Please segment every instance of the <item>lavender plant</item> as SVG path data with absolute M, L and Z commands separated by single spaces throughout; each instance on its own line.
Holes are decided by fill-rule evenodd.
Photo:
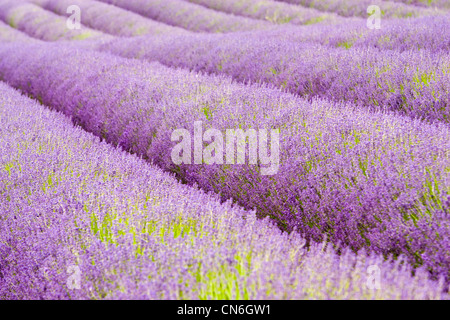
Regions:
M 370 47 L 400 51 L 425 49 L 433 52 L 448 51 L 450 47 L 450 32 L 447 26 L 450 16 L 446 14 L 435 16 L 412 19 L 390 20 L 383 22 L 383 28 L 374 32 L 366 27 L 365 19 L 346 19 L 341 23 L 331 25 L 325 24 L 314 25 L 314 27 L 285 25 L 267 29 L 263 32 L 255 32 L 229 35 L 232 37 L 243 37 L 256 38 L 260 41 L 264 41 L 268 38 L 279 41 L 278 46 L 282 46 L 292 42 L 313 42 L 336 47 L 350 48 L 355 47 Z M 89 14 L 82 20 L 101 30 L 118 35 L 130 35 L 129 30 L 130 26 L 124 22 L 116 21 L 113 26 L 110 20 L 111 16 L 105 14 L 101 17 Z M 28 0 L 48 7 L 52 10 L 57 10 L 59 14 L 63 14 L 64 5 L 70 2 L 53 2 L 53 0 Z M 39 24 L 27 24 L 28 34 L 32 35 L 39 32 Z M 90 10 L 104 6 L 102 4 L 88 0 L 83 0 L 91 2 L 96 6 L 90 5 L 88 12 L 95 12 Z M 127 15 L 126 11 L 109 6 L 104 10 L 108 9 L 117 14 L 121 12 Z M 165 34 L 172 30 L 174 34 L 181 29 L 167 27 Z M 49 21 L 53 24 L 59 23 L 56 15 Z M 245 38 L 237 41 L 252 41 Z M 155 28 L 154 33 L 158 33 L 159 28 Z M 143 29 L 135 29 L 138 34 Z M 230 41 L 235 40 L 231 37 Z M 141 21 L 150 21 L 145 19 Z
M 85 129 L 112 143 L 152 161 L 187 183 L 221 195 L 222 200 L 231 199 L 248 209 L 256 209 L 259 216 L 269 216 L 284 230 L 302 232 L 308 241 L 322 241 L 326 235 L 333 244 L 341 243 L 355 251 L 363 248 L 382 255 L 404 255 L 412 266 L 423 265 L 436 276 L 448 277 L 449 263 L 449 166 L 450 134 L 448 126 L 437 123 L 433 125 L 393 114 L 367 111 L 348 104 L 316 100 L 310 102 L 263 85 L 243 85 L 234 83 L 228 78 L 206 76 L 91 51 L 74 50 L 73 45 L 31 45 L 17 44 L 0 47 L 0 76 L 15 86 L 70 116 Z M 260 176 L 260 165 L 175 165 L 171 159 L 170 133 L 177 128 L 192 129 L 192 123 L 202 120 L 206 128 L 224 130 L 230 128 L 281 128 L 280 170 L 276 176 Z
M 102 39 L 106 40 L 113 38 L 98 31 L 84 27 L 81 29 L 71 29 L 67 28 L 67 18 L 64 18 L 47 11 L 34 4 L 18 0 L 2 0 L 0 3 L 0 19 L 7 23 L 12 27 L 20 30 L 31 36 L 45 41 L 66 40 Z
M 193 1 L 173 0 L 168 1 L 156 0 L 146 1 L 148 8 L 143 14 L 147 16 L 152 17 L 159 15 L 161 10 L 165 7 L 170 9 L 171 15 L 176 10 L 173 6 L 189 9 L 193 5 L 197 5 L 191 8 L 203 12 L 206 8 L 213 9 L 208 12 L 224 12 L 238 16 L 267 21 L 276 24 L 292 23 L 293 24 L 312 24 L 324 21 L 331 22 L 341 19 L 337 15 L 330 13 L 323 13 L 314 9 L 304 8 L 300 8 L 291 5 L 269 1 L 250 0 L 240 1 L 231 0 L 225 1 L 205 1 L 197 0 Z M 141 2 L 134 0 L 130 1 L 122 0 L 101 0 L 99 1 L 110 3 L 137 12 L 143 12 Z
M 450 3 L 446 0 L 392 0 L 395 2 L 409 4 L 417 6 L 426 7 L 433 7 L 445 9 L 447 10 L 450 9 Z
M 372 110 L 390 110 L 414 118 L 418 118 L 432 122 L 439 121 L 446 123 L 450 122 L 449 90 L 450 78 L 449 65 L 450 57 L 448 52 L 426 50 L 384 51 L 369 45 L 376 41 L 368 38 L 354 48 L 332 48 L 312 42 L 295 43 L 274 37 L 263 35 L 246 34 L 241 36 L 233 35 L 217 37 L 204 35 L 151 37 L 112 41 L 99 46 L 101 50 L 128 57 L 160 62 L 171 67 L 179 67 L 211 74 L 225 74 L 240 82 L 266 83 L 301 96 L 326 98 L 335 101 L 347 101 Z
M 264 36 L 260 33 L 252 33 L 252 37 L 257 37 L 262 41 L 267 38 L 276 39 L 280 42 L 292 42 L 296 43 L 307 42 L 312 42 L 334 47 L 339 47 L 347 49 L 352 48 L 376 48 L 384 50 L 404 51 L 408 50 L 419 51 L 424 49 L 433 52 L 448 52 L 450 49 L 450 31 L 447 27 L 450 17 L 449 13 L 431 17 L 423 17 L 411 19 L 395 19 L 383 20 L 383 27 L 379 30 L 372 30 L 368 29 L 364 21 L 358 19 L 346 21 L 345 23 L 332 25 L 323 24 L 312 26 L 299 26 L 295 28 L 291 26 L 280 26 L 275 29 L 264 32 Z
M 1 299 L 306 299 L 447 299 L 442 282 L 429 281 L 427 271 L 419 268 L 412 277 L 411 268 L 400 261 L 385 261 L 383 257 L 361 253 L 357 255 L 344 248 L 339 256 L 326 244 L 311 244 L 308 249 L 298 233 L 284 234 L 267 220 L 256 219 L 256 215 L 228 203 L 220 203 L 218 198 L 177 182 L 174 178 L 139 158 L 109 145 L 78 127 L 74 127 L 67 117 L 47 109 L 0 82 L 0 148 L 1 152 L 0 169 L 0 295 Z M 374 266 L 382 270 L 379 280 L 380 289 L 370 289 L 368 269 Z
M 275 0 L 281 2 L 313 8 L 321 11 L 337 13 L 342 16 L 349 17 L 357 16 L 360 17 L 367 18 L 367 8 L 371 5 L 378 5 L 381 9 L 382 18 L 404 18 L 408 17 L 431 16 L 442 13 L 442 10 L 435 10 L 428 8 L 419 8 L 411 5 L 406 1 L 402 3 L 394 1 L 374 0 L 326 0 L 322 1 L 308 0 Z
M 125 1 L 109 0 L 105 0 L 101 2 L 107 3 L 132 11 L 149 18 L 171 25 L 181 27 L 188 30 L 196 32 L 209 32 L 213 33 L 222 32 L 229 32 L 266 29 L 271 27 L 271 23 L 243 17 L 236 16 L 213 10 L 194 4 L 180 0 L 148 0 L 144 2 L 135 0 Z
M 394 19 L 383 22 L 383 28 L 376 32 L 368 32 L 347 42 L 349 46 L 368 46 L 383 49 L 400 51 L 411 50 L 417 51 L 424 50 L 429 50 L 433 52 L 448 52 L 450 48 L 450 30 L 446 27 L 450 18 L 450 13 L 435 16 L 428 16 L 411 19 L 406 19 L 398 20 Z
M 39 41 L 35 39 L 31 37 L 30 37 L 24 33 L 17 30 L 11 27 L 0 20 L 0 40 L 3 42 L 18 42 L 22 41 L 24 42 L 28 42 Z
M 185 30 L 154 21 L 120 8 L 99 2 L 90 0 L 60 0 L 56 1 L 52 0 L 27 0 L 40 6 L 45 9 L 62 16 L 66 15 L 67 8 L 72 5 L 76 5 L 82 10 L 82 23 L 90 27 L 114 35 L 127 37 L 146 34 L 163 34 L 167 33 L 178 34 L 186 34 Z

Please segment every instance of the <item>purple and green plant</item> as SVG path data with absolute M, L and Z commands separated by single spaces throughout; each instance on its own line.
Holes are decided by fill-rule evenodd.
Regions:
M 45 41 L 68 40 L 82 40 L 86 39 L 97 40 L 110 40 L 112 37 L 96 30 L 91 29 L 84 26 L 80 29 L 69 29 L 66 24 L 68 17 L 62 17 L 43 9 L 35 4 L 20 0 L 2 0 L 0 3 L 0 19 L 14 28 L 22 31 L 31 36 Z
M 38 45 L 11 44 L 0 47 L 0 77 L 46 104 L 63 112 L 84 128 L 111 143 L 143 157 L 177 176 L 182 181 L 220 195 L 223 200 L 232 199 L 246 209 L 255 209 L 260 217 L 269 216 L 284 230 L 301 232 L 307 240 L 319 242 L 326 237 L 335 245 L 340 243 L 355 250 L 365 249 L 383 255 L 404 255 L 413 266 L 425 266 L 433 275 L 448 277 L 449 267 L 449 169 L 450 131 L 447 125 L 440 123 L 431 124 L 387 112 L 372 112 L 347 103 L 337 103 L 316 99 L 308 101 L 265 85 L 244 85 L 233 82 L 230 78 L 201 75 L 183 70 L 174 70 L 155 63 L 151 64 L 78 48 L 76 44 L 52 44 Z M 260 165 L 175 165 L 171 159 L 171 132 L 178 128 L 192 129 L 193 121 L 203 121 L 205 127 L 223 130 L 233 128 L 272 128 L 281 130 L 280 153 L 280 169 L 276 176 L 260 176 Z
M 70 119 L 26 97 L 0 82 L 0 160 L 0 299 L 448 299 L 442 282 L 429 281 L 427 270 L 419 268 L 411 277 L 412 268 L 399 259 L 394 262 L 384 261 L 383 257 L 362 252 L 356 255 L 345 248 L 338 255 L 326 243 L 307 246 L 298 233 L 284 234 L 268 220 L 257 219 L 255 213 L 220 201 L 218 197 L 179 183 L 170 175 L 137 157 L 104 142 L 71 123 Z M 374 265 L 382 270 L 379 290 L 370 289 L 367 284 L 369 275 L 366 270 Z M 79 270 L 79 287 L 69 287 L 73 270 Z

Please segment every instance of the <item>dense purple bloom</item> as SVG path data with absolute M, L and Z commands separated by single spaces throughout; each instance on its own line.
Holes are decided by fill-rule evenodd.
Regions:
M 351 39 L 341 39 L 335 48 L 318 43 L 306 36 L 306 41 L 296 42 L 285 36 L 276 37 L 283 32 L 278 32 L 273 34 L 260 34 L 248 33 L 236 35 L 202 35 L 143 37 L 128 39 L 118 39 L 102 44 L 99 49 L 130 58 L 137 58 L 159 62 L 172 67 L 180 67 L 206 73 L 225 74 L 240 82 L 267 83 L 302 96 L 326 98 L 335 101 L 348 101 L 376 111 L 389 110 L 415 118 L 449 123 L 450 119 L 449 93 L 450 75 L 448 68 L 450 41 L 450 32 L 444 32 L 447 42 L 432 41 L 423 51 L 415 49 L 416 44 L 397 36 L 392 45 L 401 50 L 385 50 L 389 45 L 377 45 L 383 37 L 373 38 L 369 35 L 363 40 L 358 41 L 354 48 Z M 448 15 L 422 35 L 434 38 L 433 33 L 447 24 Z M 396 34 L 396 29 L 392 28 L 386 35 Z M 445 47 L 446 51 L 437 49 Z M 436 108 L 436 101 L 440 107 Z
M 417 6 L 428 7 L 426 6 L 433 7 L 441 8 L 445 9 L 450 10 L 450 3 L 446 0 L 430 0 L 426 1 L 416 0 L 392 0 L 395 2 L 410 4 Z
M 102 2 L 108 3 L 137 13 L 141 15 L 167 24 L 184 28 L 196 32 L 230 32 L 252 30 L 266 29 L 271 27 L 271 23 L 233 15 L 218 11 L 213 10 L 181 0 L 148 0 L 144 2 L 139 0 L 99 0 Z
M 172 70 L 161 65 L 129 60 L 91 51 L 82 50 L 73 45 L 20 45 L 3 45 L 0 49 L 0 76 L 43 102 L 70 116 L 87 130 L 111 142 L 151 160 L 166 170 L 174 172 L 185 182 L 198 185 L 205 190 L 220 193 L 223 199 L 231 198 L 246 208 L 256 208 L 259 216 L 270 216 L 284 229 L 302 231 L 308 239 L 320 241 L 327 235 L 330 241 L 343 243 L 356 250 L 364 247 L 383 254 L 406 254 L 412 264 L 426 264 L 434 273 L 448 276 L 449 265 L 448 222 L 445 213 L 449 210 L 444 203 L 448 195 L 449 182 L 445 172 L 448 165 L 450 133 L 448 127 L 442 124 L 429 125 L 420 121 L 390 114 L 368 112 L 349 104 L 336 104 L 319 100 L 307 101 L 265 86 L 246 86 L 232 83 L 227 78 L 204 76 L 181 70 Z M 280 172 L 275 176 L 266 177 L 259 175 L 260 166 L 175 165 L 170 158 L 171 147 L 170 134 L 176 127 L 190 130 L 197 119 L 203 121 L 205 126 L 219 129 L 236 128 L 242 123 L 247 127 L 281 128 L 282 132 Z
M 286 23 L 302 25 L 306 24 L 325 23 L 333 23 L 337 21 L 342 21 L 340 17 L 334 13 L 325 13 L 311 8 L 301 7 L 285 3 L 267 0 L 229 0 L 225 1 L 217 0 L 186 0 L 189 2 L 202 5 L 212 9 L 247 17 L 270 21 L 276 24 L 282 24 Z M 126 2 L 125 0 L 101 0 L 103 1 Z
M 3 42 L 13 42 L 17 41 L 18 42 L 22 41 L 29 42 L 37 42 L 38 40 L 34 38 L 30 37 L 24 33 L 17 30 L 6 24 L 0 20 L 0 40 Z
M 450 36 L 448 7 L 438 0 L 419 6 L 419 1 L 373 1 L 382 8 L 382 28 L 374 31 L 366 26 L 366 1 L 330 0 L 319 2 L 296 0 L 273 1 L 263 0 L 169 0 L 126 1 L 116 0 L 36 0 L 22 1 L 0 0 L 0 101 L 0 299 L 447 299 L 450 280 L 450 124 Z M 215 129 L 214 143 L 219 143 L 218 134 L 237 129 L 258 131 L 279 130 L 279 157 L 275 175 L 263 175 L 265 147 L 260 136 L 248 153 L 260 154 L 259 161 L 248 155 L 239 164 L 209 164 L 207 129 Z M 174 131 L 193 136 L 194 162 L 174 161 Z M 66 9 L 73 4 L 81 8 L 81 30 L 70 30 Z M 214 155 L 229 158 L 228 147 Z
M 186 30 L 174 27 L 145 18 L 139 15 L 123 9 L 100 2 L 89 0 L 27 0 L 36 4 L 46 9 L 62 16 L 66 15 L 67 8 L 72 5 L 77 5 L 80 9 L 82 13 L 82 23 L 90 27 L 114 35 L 127 37 L 146 34 L 163 34 L 167 33 L 178 34 L 187 34 Z
M 227 299 L 449 299 L 441 284 L 428 280 L 426 270 L 418 269 L 413 277 L 409 266 L 384 261 L 383 257 L 361 253 L 357 256 L 345 248 L 340 255 L 320 244 L 313 244 L 308 248 L 296 232 L 290 235 L 281 232 L 267 220 L 257 220 L 255 214 L 219 201 L 216 197 L 179 183 L 172 177 L 135 156 L 114 148 L 71 124 L 68 118 L 49 110 L 0 83 L 1 158 L 0 245 L 0 299 L 9 299 Z M 379 290 L 369 289 L 367 268 L 374 265 L 382 270 Z M 70 287 L 68 281 L 78 274 L 79 287 Z
M 398 17 L 402 18 L 407 17 L 415 17 L 427 15 L 435 15 L 438 11 L 428 8 L 419 8 L 413 5 L 408 5 L 412 2 L 411 0 L 397 1 L 373 0 L 323 0 L 319 1 L 311 0 L 275 0 L 277 1 L 300 5 L 306 7 L 310 7 L 321 11 L 337 13 L 338 14 L 347 17 L 357 16 L 366 18 L 368 16 L 367 9 L 370 5 L 375 5 L 379 6 L 381 10 L 381 14 L 383 18 Z
M 84 27 L 80 29 L 68 29 L 66 23 L 68 17 L 61 17 L 51 12 L 45 10 L 34 4 L 19 0 L 2 0 L 0 3 L 0 19 L 7 23 L 11 26 L 20 30 L 32 36 L 46 41 L 65 40 L 101 39 L 108 39 L 112 38 L 98 31 Z

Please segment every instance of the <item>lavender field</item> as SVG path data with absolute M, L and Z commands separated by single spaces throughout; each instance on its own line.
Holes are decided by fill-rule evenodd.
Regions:
M 450 0 L 323 0 L 0 0 L 0 300 L 72 299 L 237 300 L 339 299 L 450 300 Z

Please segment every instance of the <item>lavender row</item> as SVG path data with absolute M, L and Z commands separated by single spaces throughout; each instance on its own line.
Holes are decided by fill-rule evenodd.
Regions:
M 450 31 L 447 27 L 449 14 L 432 17 L 424 17 L 415 19 L 389 20 L 383 23 L 383 29 L 374 31 L 367 28 L 364 20 L 350 20 L 345 23 L 332 25 L 320 24 L 313 27 L 303 26 L 295 27 L 291 26 L 275 27 L 263 32 L 246 33 L 229 36 L 243 37 L 249 38 L 254 38 L 264 42 L 268 38 L 279 42 L 285 46 L 284 42 L 314 42 L 335 47 L 352 48 L 363 48 L 370 47 L 400 51 L 425 49 L 434 52 L 448 51 L 450 47 Z M 104 24 L 105 20 L 97 19 L 92 15 L 84 16 L 83 21 L 101 30 L 117 34 L 128 34 L 129 23 L 116 23 L 113 29 L 109 23 Z M 29 34 L 35 34 L 39 29 L 39 25 L 28 24 Z M 51 1 L 52 6 L 61 3 L 48 0 L 31 0 L 36 2 Z M 180 29 L 167 29 L 172 33 L 179 33 Z M 233 37 L 226 41 L 234 41 Z M 267 43 L 269 47 L 274 45 L 271 43 Z M 51 23 L 58 23 L 55 19 Z M 58 12 L 63 13 L 59 7 Z
M 194 4 L 189 3 L 181 0 L 150 0 L 144 1 L 132 0 L 122 1 L 108 0 L 106 1 L 101 1 L 124 9 L 132 11 L 151 19 L 159 21 L 166 24 L 179 27 L 196 32 L 201 32 L 220 33 L 251 30 L 257 30 L 271 28 L 272 23 L 236 16 L 213 10 Z
M 447 26 L 450 19 L 450 14 L 446 13 L 435 16 L 427 16 L 410 19 L 399 19 L 383 20 L 380 30 L 366 30 L 358 34 L 353 34 L 353 39 L 342 45 L 359 47 L 368 46 L 383 49 L 403 51 L 408 50 L 429 50 L 433 52 L 450 52 L 450 30 Z
M 449 221 L 447 216 L 450 208 L 448 169 L 450 144 L 450 129 L 443 124 L 428 125 L 420 121 L 391 114 L 368 112 L 352 105 L 316 100 L 309 102 L 263 85 L 246 86 L 233 83 L 229 78 L 205 76 L 105 54 L 50 44 L 31 46 L 19 44 L 3 46 L 0 51 L 0 76 L 8 82 L 68 115 L 90 132 L 143 157 L 174 173 L 186 183 L 220 194 L 223 200 L 231 198 L 247 209 L 256 208 L 258 215 L 271 217 L 282 228 L 289 231 L 296 229 L 309 240 L 323 241 L 325 234 L 332 243 L 342 243 L 355 250 L 363 248 L 382 254 L 405 254 L 412 265 L 424 265 L 436 275 L 449 276 Z M 204 165 L 175 164 L 170 155 L 176 143 L 171 141 L 171 133 L 180 127 L 192 132 L 194 121 L 202 121 L 204 129 L 277 128 L 281 130 L 278 173 L 273 176 L 261 176 L 261 165 Z
M 343 19 L 336 15 L 331 13 L 323 13 L 314 9 L 304 8 L 299 8 L 295 6 L 269 1 L 251 1 L 253 0 L 239 1 L 230 0 L 224 1 L 194 1 L 172 0 L 168 1 L 164 0 L 156 0 L 146 1 L 149 7 L 142 8 L 142 1 L 134 0 L 100 0 L 100 1 L 116 5 L 129 10 L 134 11 L 149 17 L 154 18 L 161 14 L 166 5 L 167 13 L 164 14 L 164 18 L 167 22 L 166 17 L 171 11 L 172 15 L 176 7 L 181 7 L 187 10 L 193 5 L 200 13 L 210 8 L 209 12 L 216 12 L 216 14 L 223 12 L 237 16 L 266 21 L 276 24 L 282 24 L 286 23 L 297 24 L 313 24 L 323 21 L 329 22 L 342 21 Z
M 0 261 L 0 299 L 304 299 L 449 299 L 443 292 L 443 285 L 428 280 L 426 270 L 418 270 L 412 278 L 411 268 L 398 262 L 392 263 L 376 256 L 361 253 L 357 256 L 346 249 L 339 256 L 329 247 L 317 243 L 306 249 L 304 240 L 294 233 L 289 236 L 281 232 L 266 220 L 256 219 L 254 212 L 246 212 L 227 203 L 222 204 L 214 197 L 178 183 L 173 178 L 136 157 L 114 148 L 74 126 L 62 115 L 49 110 L 0 83 L 1 155 L 1 176 Z M 370 268 L 380 270 L 379 287 L 370 289 Z
M 374 5 L 379 6 L 381 11 L 381 17 L 388 18 L 402 18 L 409 17 L 428 16 L 440 14 L 444 11 L 428 8 L 418 7 L 393 1 L 371 0 L 324 0 L 320 1 L 310 0 L 275 0 L 278 1 L 313 8 L 322 11 L 337 13 L 338 14 L 345 17 L 354 17 L 354 16 L 366 18 L 368 17 L 368 7 Z
M 30 37 L 24 33 L 17 30 L 6 24 L 0 20 L 0 41 L 5 42 L 15 42 L 13 41 L 22 42 L 32 42 L 39 41 L 35 39 Z
M 449 65 L 450 57 L 448 52 L 434 52 L 427 50 L 384 51 L 378 48 L 366 47 L 362 44 L 349 49 L 341 48 L 332 48 L 312 42 L 297 43 L 283 40 L 287 35 L 278 38 L 274 35 L 281 33 L 226 35 L 221 36 L 193 35 L 182 37 L 169 35 L 162 37 L 147 37 L 123 40 L 119 39 L 108 42 L 99 46 L 100 50 L 127 57 L 159 62 L 172 67 L 179 67 L 210 74 L 225 74 L 240 82 L 263 82 L 304 97 L 319 97 L 337 101 L 347 101 L 372 110 L 390 110 L 414 118 L 418 118 L 432 122 L 438 121 L 450 123 L 450 78 Z M 369 37 L 366 43 L 374 42 Z M 339 41 L 339 46 L 347 43 Z
M 22 1 L 12 0 L 0 0 L 0 19 L 7 23 L 11 26 L 24 32 L 31 36 L 45 41 L 66 40 L 101 39 L 106 40 L 113 38 L 95 30 L 84 27 L 80 29 L 69 29 L 67 26 L 67 19 L 45 10 L 36 5 Z
M 391 1 L 397 2 L 419 6 L 424 7 L 435 7 L 445 9 L 450 9 L 450 4 L 448 0 L 426 0 L 428 1 L 420 0 L 393 0 Z
M 67 8 L 73 5 L 79 6 L 81 13 L 82 23 L 90 27 L 113 35 L 129 37 L 146 34 L 163 34 L 167 33 L 182 34 L 187 32 L 183 29 L 171 26 L 145 18 L 137 14 L 110 5 L 95 1 L 89 0 L 27 0 L 36 4 L 47 10 L 51 11 L 62 16 L 66 15 Z
M 331 25 L 300 26 L 295 28 L 291 26 L 281 26 L 273 30 L 267 31 L 263 34 L 265 38 L 279 39 L 278 41 L 299 43 L 304 42 L 313 42 L 334 47 L 351 48 L 377 48 L 383 50 L 405 51 L 408 50 L 427 50 L 433 52 L 448 52 L 450 49 L 450 30 L 447 26 L 450 19 L 450 14 L 441 14 L 443 15 L 422 17 L 411 19 L 395 19 L 383 20 L 380 30 L 372 30 L 367 28 L 365 20 L 352 20 L 346 23 Z M 253 33 L 254 38 L 261 34 L 260 40 L 263 40 L 262 33 Z

